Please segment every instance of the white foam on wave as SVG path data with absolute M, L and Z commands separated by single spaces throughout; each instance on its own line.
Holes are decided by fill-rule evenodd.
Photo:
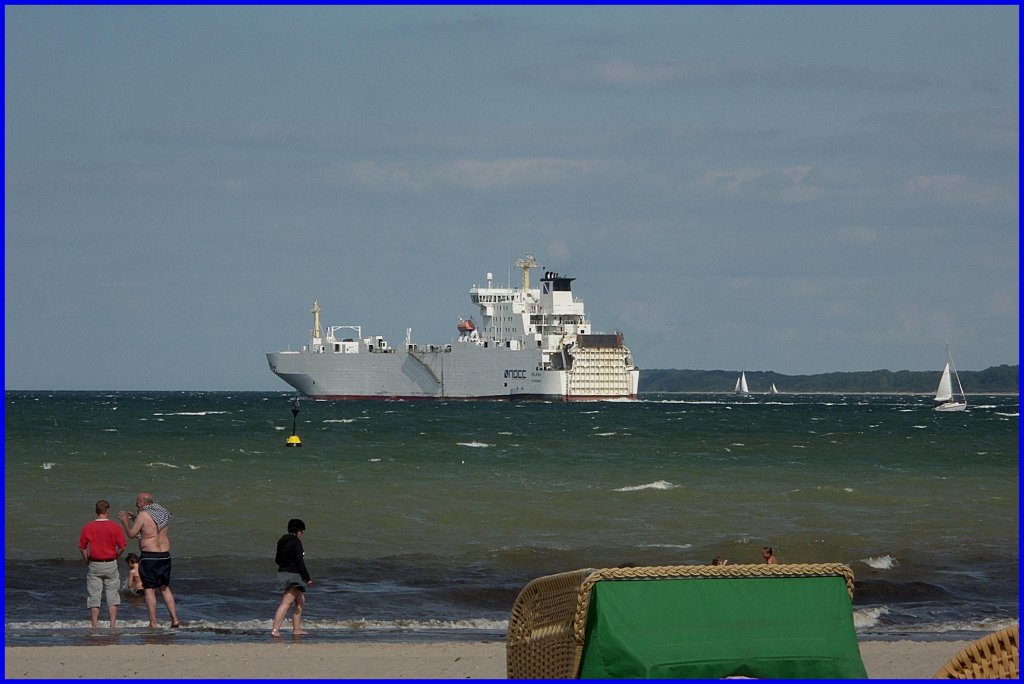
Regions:
M 352 423 L 356 422 L 357 419 L 353 418 L 349 418 L 345 419 L 326 419 L 321 422 L 326 423 L 341 423 L 345 424 Z
M 367 632 L 457 630 L 474 631 L 507 632 L 508 621 L 482 618 L 470 618 L 458 620 L 419 620 L 413 619 L 379 620 L 356 619 L 348 620 L 321 620 L 304 618 L 302 625 L 306 631 L 363 631 Z M 269 631 L 268 620 L 261 618 L 250 620 L 205 620 L 183 621 L 181 628 L 174 630 L 174 633 L 193 631 L 223 631 L 234 632 Z M 69 620 L 63 621 L 31 622 L 8 622 L 4 625 L 7 630 L 28 631 L 49 631 L 67 629 L 90 630 L 88 620 Z M 125 631 L 142 630 L 148 633 L 152 631 L 148 626 L 148 621 L 119 618 L 119 629 Z
M 53 462 L 44 462 L 40 467 L 45 470 L 50 470 L 57 463 Z
M 596 437 L 597 436 L 605 437 L 610 436 L 614 436 L 618 434 L 617 432 L 603 432 L 601 433 L 594 433 Z
M 899 634 L 914 634 L 931 635 L 951 633 L 977 633 L 981 635 L 990 633 L 1013 626 L 1018 623 L 1018 619 L 1014 617 L 990 617 L 971 620 L 954 620 L 939 623 L 931 622 L 913 622 L 899 626 Z M 861 625 L 857 624 L 857 615 L 858 611 L 854 611 L 855 628 L 860 629 Z M 873 627 L 875 624 L 868 624 L 867 627 Z M 888 611 L 883 606 L 883 610 Z
M 487 448 L 494 445 L 476 441 L 471 442 L 458 442 L 457 445 L 462 446 L 477 448 Z
M 876 607 L 857 609 L 853 611 L 854 629 L 863 629 L 873 627 L 879 624 L 881 618 L 889 613 L 889 609 L 885 606 L 878 606 Z
M 875 569 L 888 570 L 899 564 L 896 558 L 888 554 L 878 557 L 869 557 L 860 560 L 870 567 Z
M 999 412 L 995 412 L 995 415 L 1005 417 L 1018 417 L 1020 416 L 1019 412 L 1015 413 Z
M 146 465 L 152 467 L 160 466 L 165 467 L 174 468 L 178 468 L 179 466 L 171 464 L 164 462 L 151 462 Z
M 116 428 L 105 428 L 100 431 L 109 432 L 118 432 L 118 429 Z
M 663 480 L 662 480 L 640 485 L 623 487 L 615 489 L 612 491 L 621 492 L 626 492 L 650 489 L 661 490 L 667 490 L 676 488 L 680 486 Z
M 153 416 L 202 416 L 222 414 L 227 414 L 227 411 L 199 411 L 197 412 L 185 412 L 163 413 L 154 413 Z

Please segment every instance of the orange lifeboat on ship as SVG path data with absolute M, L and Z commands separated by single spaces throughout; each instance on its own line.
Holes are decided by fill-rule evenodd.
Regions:
M 460 319 L 459 323 L 457 324 L 457 328 L 460 334 L 469 334 L 475 330 L 475 326 L 472 320 L 464 320 Z

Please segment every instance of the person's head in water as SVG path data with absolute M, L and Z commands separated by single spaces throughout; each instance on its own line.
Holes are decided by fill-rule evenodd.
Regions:
M 300 519 L 292 519 L 288 521 L 287 530 L 288 532 L 294 534 L 305 530 L 305 526 L 304 522 Z

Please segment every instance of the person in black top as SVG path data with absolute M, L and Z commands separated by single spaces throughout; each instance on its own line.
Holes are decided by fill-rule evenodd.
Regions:
M 288 522 L 287 533 L 278 540 L 275 561 L 278 566 L 277 580 L 279 586 L 284 592 L 279 606 L 276 611 L 271 634 L 275 637 L 280 637 L 280 628 L 290 606 L 293 606 L 292 616 L 293 632 L 296 636 L 306 634 L 301 628 L 300 624 L 306 588 L 313 584 L 304 562 L 304 549 L 301 541 L 305 528 L 304 522 L 299 519 L 292 519 Z

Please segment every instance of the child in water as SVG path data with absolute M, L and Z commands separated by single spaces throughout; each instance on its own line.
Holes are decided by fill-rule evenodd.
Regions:
M 137 555 L 133 553 L 129 553 L 125 558 L 128 568 L 126 587 L 128 591 L 132 592 L 139 595 L 143 595 L 144 591 L 142 581 L 139 572 L 139 559 Z

